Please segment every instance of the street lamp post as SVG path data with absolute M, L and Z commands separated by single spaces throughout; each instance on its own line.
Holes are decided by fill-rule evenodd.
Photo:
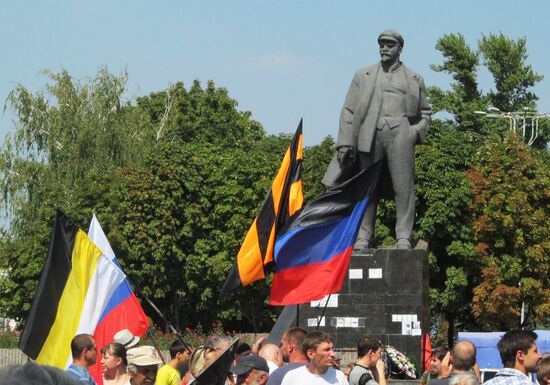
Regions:
M 538 137 L 539 131 L 539 119 L 550 119 L 550 113 L 541 113 L 524 108 L 523 111 L 507 112 L 502 111 L 495 107 L 490 106 L 486 111 L 474 111 L 475 114 L 483 116 L 487 118 L 504 119 L 508 119 L 510 122 L 510 131 L 517 132 L 521 127 L 521 134 L 524 141 L 527 140 L 527 145 L 532 145 Z M 528 136 L 527 133 L 528 129 L 530 131 Z

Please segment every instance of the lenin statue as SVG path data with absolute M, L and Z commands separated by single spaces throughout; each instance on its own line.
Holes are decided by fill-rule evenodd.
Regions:
M 429 126 L 431 111 L 431 107 L 427 102 L 424 82 L 421 76 L 411 70 L 400 61 L 400 55 L 404 45 L 404 39 L 398 32 L 388 29 L 379 35 L 378 40 L 381 59 L 379 63 L 357 71 L 350 85 L 341 114 L 335 154 L 323 179 L 323 183 L 329 187 L 339 184 L 350 177 L 350 169 L 357 173 L 383 158 L 387 163 L 387 173 L 383 174 L 378 184 L 392 186 L 396 209 L 396 249 L 411 249 L 411 235 L 415 217 L 414 148 L 417 143 L 423 143 Z M 378 192 L 373 198 L 373 204 L 369 204 L 361 224 L 354 249 L 374 248 L 374 227 L 377 204 L 383 188 L 376 188 Z

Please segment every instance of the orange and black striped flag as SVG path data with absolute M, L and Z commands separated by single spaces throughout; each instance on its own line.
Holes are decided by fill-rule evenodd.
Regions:
M 240 286 L 245 286 L 255 281 L 265 278 L 264 266 L 272 263 L 275 240 L 279 230 L 283 228 L 294 215 L 301 210 L 303 204 L 302 181 L 301 177 L 303 152 L 302 147 L 302 122 L 301 120 L 292 141 L 285 154 L 278 172 L 272 184 L 269 192 L 257 216 L 248 232 L 236 258 L 234 266 L 230 272 L 221 291 L 227 293 Z

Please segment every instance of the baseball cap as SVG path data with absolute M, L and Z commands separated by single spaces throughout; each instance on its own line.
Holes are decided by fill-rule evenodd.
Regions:
M 230 369 L 230 372 L 239 375 L 245 374 L 246 373 L 253 369 L 263 370 L 261 371 L 269 372 L 269 368 L 265 359 L 256 355 L 249 355 L 240 359 L 236 365 Z

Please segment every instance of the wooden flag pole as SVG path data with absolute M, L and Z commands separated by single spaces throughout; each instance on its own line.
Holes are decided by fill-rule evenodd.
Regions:
M 141 297 L 148 303 L 155 312 L 160 316 L 171 331 L 185 347 L 191 355 L 192 351 L 188 344 L 184 341 L 183 337 L 180 332 L 177 331 L 164 315 L 149 298 L 142 293 L 138 288 L 130 283 L 131 285 L 139 295 Z
M 153 332 L 151 331 L 152 327 L 150 327 L 147 329 L 147 333 L 150 337 L 153 342 L 154 347 L 162 361 L 163 365 L 167 364 L 166 363 L 163 356 L 161 352 L 157 341 L 155 337 Z

